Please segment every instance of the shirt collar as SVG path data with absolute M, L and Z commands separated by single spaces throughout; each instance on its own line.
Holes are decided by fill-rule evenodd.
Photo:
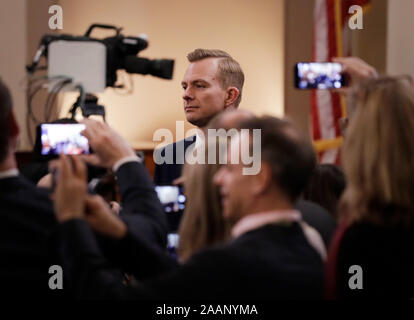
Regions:
M 0 171 L 0 179 L 3 179 L 12 177 L 16 177 L 20 174 L 19 173 L 18 169 L 14 168 L 13 169 L 9 169 L 4 171 Z
M 291 209 L 293 210 L 282 210 L 270 211 L 252 214 L 248 215 L 244 217 L 236 223 L 232 229 L 231 233 L 233 238 L 236 238 L 247 232 L 261 227 L 268 224 L 272 224 L 286 222 L 297 222 L 302 219 L 301 214 L 298 210 Z

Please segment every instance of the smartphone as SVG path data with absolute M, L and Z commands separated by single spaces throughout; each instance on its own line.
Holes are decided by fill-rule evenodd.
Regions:
M 38 146 L 38 154 L 43 157 L 55 157 L 61 154 L 73 155 L 90 154 L 91 152 L 90 146 L 87 138 L 81 135 L 81 133 L 85 128 L 85 124 L 73 123 L 66 123 L 64 124 L 41 124 L 38 128 L 37 139 L 39 140 L 37 144 Z
M 340 63 L 328 62 L 300 62 L 295 65 L 294 71 L 294 75 L 295 87 L 299 89 L 318 89 L 322 90 L 331 89 L 338 89 L 346 86 L 347 82 L 346 75 L 342 73 L 342 66 Z
M 167 252 L 174 258 L 178 260 L 178 254 L 179 238 L 179 234 L 175 233 L 168 233 L 167 238 Z
M 168 233 L 178 233 L 179 225 L 185 209 L 186 198 L 183 193 L 183 189 L 181 186 L 165 185 L 159 185 L 154 188 L 163 207 L 166 216 L 167 222 Z
M 182 212 L 185 208 L 186 197 L 184 196 L 182 187 L 170 185 L 165 185 L 163 186 L 156 186 L 155 189 L 162 205 L 163 205 L 165 213 L 177 213 Z

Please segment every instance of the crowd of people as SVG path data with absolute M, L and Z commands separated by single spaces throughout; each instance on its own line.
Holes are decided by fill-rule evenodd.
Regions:
M 288 119 L 257 115 L 237 108 L 241 101 L 244 75 L 240 65 L 225 51 L 198 49 L 188 55 L 189 65 L 182 81 L 184 109 L 187 120 L 205 133 L 210 129 L 248 129 L 249 135 L 234 135 L 223 141 L 204 141 L 200 135 L 172 144 L 159 151 L 161 156 L 170 150 L 175 155 L 181 150 L 198 153 L 202 144 L 217 150 L 215 161 L 191 164 L 179 161 L 172 164 L 157 164 L 153 182 L 143 163 L 125 139 L 106 123 L 85 119 L 83 133 L 95 153 L 81 156 L 62 156 L 49 164 L 53 190 L 36 186 L 19 174 L 14 153 L 19 133 L 12 106 L 11 96 L 4 82 L 0 82 L 0 198 L 2 204 L 0 230 L 0 251 L 4 259 L 0 266 L 0 282 L 10 296 L 43 296 L 55 298 L 190 300 L 304 299 L 393 297 L 410 298 L 414 296 L 414 278 L 410 272 L 414 264 L 414 253 L 412 249 L 414 206 L 414 146 L 410 140 L 414 130 L 414 88 L 410 78 L 378 76 L 374 68 L 355 57 L 337 59 L 352 79 L 352 86 L 340 92 L 347 97 L 349 116 L 343 129 L 342 166 L 319 164 L 311 141 Z M 155 184 L 183 184 L 187 201 L 185 210 L 177 231 L 179 235 L 178 259 L 167 252 L 167 234 L 172 231 L 156 193 Z M 115 174 L 121 201 L 116 214 L 102 197 L 88 192 L 87 165 L 106 168 Z M 234 152 L 244 145 L 254 148 L 253 129 L 260 129 L 260 171 L 253 175 L 244 175 L 245 164 L 241 161 L 221 162 L 219 148 L 226 148 L 227 160 L 234 159 Z M 49 268 L 53 265 L 62 266 L 64 290 L 51 290 Z

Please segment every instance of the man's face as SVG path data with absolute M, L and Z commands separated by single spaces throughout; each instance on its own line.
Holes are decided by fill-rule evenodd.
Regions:
M 182 82 L 182 86 L 184 90 L 183 97 L 185 114 L 188 122 L 200 128 L 206 126 L 213 117 L 224 109 L 225 105 L 226 91 L 221 86 L 221 82 L 218 76 L 218 68 L 219 58 L 207 58 L 194 62 L 190 63 L 185 74 Z
M 248 175 L 243 175 L 243 168 L 245 167 L 241 161 L 239 154 L 237 155 L 240 163 L 236 164 L 229 163 L 233 153 L 235 152 L 239 153 L 234 144 L 240 144 L 240 140 L 237 138 L 231 141 L 231 146 L 228 151 L 227 160 L 227 164 L 223 165 L 215 175 L 214 178 L 214 182 L 219 188 L 221 199 L 224 218 L 230 222 L 235 223 L 242 217 L 248 213 L 251 205 L 254 200 L 254 196 L 250 189 L 252 176 Z M 235 159 L 235 155 L 233 155 L 233 159 Z

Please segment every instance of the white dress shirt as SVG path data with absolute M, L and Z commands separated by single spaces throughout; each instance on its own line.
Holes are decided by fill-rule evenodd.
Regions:
M 14 168 L 12 169 L 7 170 L 3 171 L 0 171 L 0 179 L 3 179 L 12 177 L 16 177 L 20 174 L 19 173 L 18 169 Z

